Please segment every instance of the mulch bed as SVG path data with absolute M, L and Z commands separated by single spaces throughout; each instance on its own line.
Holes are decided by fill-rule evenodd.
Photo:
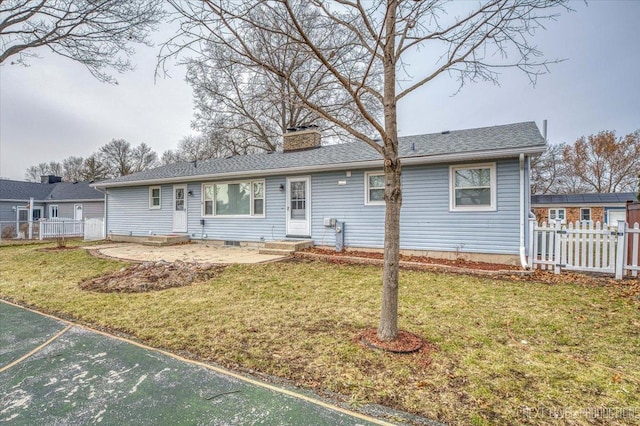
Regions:
M 73 246 L 64 246 L 56 247 L 58 246 L 54 247 L 49 247 L 37 249 L 37 251 L 46 252 L 66 251 L 67 250 L 76 250 L 80 248 L 81 247 Z
M 423 339 L 416 335 L 402 330 L 398 330 L 398 335 L 396 339 L 392 341 L 383 341 L 377 338 L 377 330 L 373 328 L 370 328 L 363 331 L 360 338 L 363 343 L 370 348 L 382 350 L 395 353 L 406 354 L 416 352 L 422 348 L 424 343 Z
M 424 256 L 412 256 L 400 254 L 400 266 L 406 268 L 429 269 L 437 269 L 463 273 L 477 273 L 483 275 L 491 275 L 508 273 L 519 274 L 529 274 L 519 266 L 474 261 L 466 260 L 462 258 L 454 260 L 435 258 Z M 335 263 L 362 263 L 381 264 L 385 255 L 381 252 L 374 252 L 353 250 L 338 252 L 332 250 L 312 247 L 303 250 L 296 253 L 297 256 L 316 258 Z
M 81 289 L 89 291 L 106 292 L 135 293 L 162 290 L 170 288 L 186 286 L 196 282 L 201 282 L 214 278 L 224 270 L 224 266 L 204 263 L 189 263 L 180 261 L 172 262 L 160 261 L 156 262 L 146 262 L 131 266 L 110 274 L 83 281 L 79 284 Z

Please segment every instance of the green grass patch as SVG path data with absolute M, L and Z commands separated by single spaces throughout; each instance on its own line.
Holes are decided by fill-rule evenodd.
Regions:
M 640 309 L 617 288 L 560 283 L 556 285 L 495 280 L 468 276 L 402 270 L 400 284 L 400 327 L 427 338 L 437 349 L 427 354 L 395 355 L 365 349 L 356 339 L 361 329 L 377 325 L 382 276 L 378 267 L 328 264 L 321 262 L 278 263 L 230 266 L 212 281 L 162 291 L 138 294 L 109 294 L 81 291 L 77 285 L 81 280 L 121 269 L 127 263 L 93 257 L 83 250 L 43 252 L 39 246 L 0 246 L 0 297 L 35 306 L 39 309 L 98 326 L 127 333 L 148 344 L 242 371 L 254 371 L 283 378 L 316 391 L 340 393 L 355 406 L 376 402 L 452 424 L 590 424 L 595 420 L 582 413 L 598 407 L 632 409 L 640 417 L 640 373 L 637 368 L 640 357 Z M 572 410 L 573 416 L 558 420 L 548 415 L 552 410 Z M 634 424 L 639 417 L 622 416 L 603 423 Z

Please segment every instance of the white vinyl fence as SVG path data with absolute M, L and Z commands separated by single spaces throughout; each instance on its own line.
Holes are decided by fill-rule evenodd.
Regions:
M 64 218 L 52 218 L 48 219 L 43 219 L 39 221 L 40 233 L 40 239 L 67 237 L 78 237 L 84 235 L 84 222 L 81 220 L 76 220 Z
M 637 277 L 640 270 L 639 262 L 640 240 L 640 226 L 636 223 L 633 228 L 629 228 L 625 223 L 619 223 L 617 227 L 609 227 L 598 222 L 577 222 L 564 225 L 560 221 L 538 224 L 533 218 L 530 222 L 529 267 L 547 270 L 552 270 L 558 274 L 563 270 L 609 273 L 620 279 L 625 275 Z
M 101 219 L 94 218 L 92 219 L 86 219 L 84 226 L 84 240 L 88 241 L 93 240 L 100 240 L 105 238 L 104 225 L 104 221 Z

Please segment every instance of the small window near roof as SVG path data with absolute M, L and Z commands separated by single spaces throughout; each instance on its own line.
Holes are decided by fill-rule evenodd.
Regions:
M 583 221 L 591 221 L 591 209 L 589 208 L 581 208 L 580 211 L 580 220 Z
M 384 173 L 374 172 L 366 172 L 365 175 L 365 205 L 379 205 L 384 204 L 385 178 Z
M 159 186 L 151 186 L 153 187 L 149 187 L 149 208 L 152 209 L 160 209 L 161 207 L 161 187 Z

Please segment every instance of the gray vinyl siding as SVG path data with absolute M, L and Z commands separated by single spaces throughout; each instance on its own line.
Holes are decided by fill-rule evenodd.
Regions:
M 18 204 L 15 202 L 4 201 L 0 201 L 0 222 L 9 222 L 13 221 L 15 224 L 16 217 L 16 213 L 12 208 Z
M 83 219 L 100 218 L 104 218 L 104 203 L 101 199 L 100 201 L 82 202 L 83 201 L 73 202 L 56 202 L 48 203 L 45 210 L 45 214 L 48 219 L 49 215 L 49 206 L 54 205 L 58 205 L 58 218 L 65 218 L 74 219 L 74 206 L 80 203 L 83 207 Z
M 496 180 L 497 186 L 496 211 L 462 212 L 450 212 L 449 164 L 403 167 L 403 205 L 401 213 L 401 249 L 508 254 L 517 254 L 519 246 L 519 162 L 518 158 L 496 161 Z M 324 226 L 324 218 L 335 218 L 345 223 L 345 244 L 349 247 L 383 248 L 385 205 L 365 205 L 365 170 L 352 170 L 349 178 L 344 170 L 311 174 L 311 236 L 315 244 L 333 246 L 335 242 L 335 230 Z M 237 241 L 268 241 L 286 238 L 286 193 L 278 188 L 286 183 L 286 176 L 265 177 L 265 217 L 228 218 L 222 217 L 202 217 L 202 182 L 190 182 L 186 188 L 193 193 L 187 197 L 188 215 L 188 232 L 193 239 L 207 239 Z M 161 185 L 161 209 L 149 209 L 149 186 L 109 189 L 107 233 L 144 236 L 151 233 L 168 234 L 173 231 L 173 185 Z M 204 226 L 199 222 L 204 218 Z
M 519 245 L 519 163 L 517 159 L 496 162 L 497 180 L 497 211 L 449 212 L 449 165 L 420 166 L 403 168 L 403 204 L 401 212 L 401 248 L 417 250 L 452 251 L 506 254 L 517 254 Z M 312 177 L 313 208 L 312 237 L 317 245 L 335 245 L 335 234 L 333 230 L 325 227 L 323 217 L 332 217 L 345 222 L 345 244 L 349 247 L 361 247 L 382 248 L 384 243 L 384 205 L 365 205 L 365 171 L 353 171 L 350 178 L 343 172 L 319 174 Z M 346 185 L 337 185 L 338 180 L 346 181 Z
M 149 186 L 144 186 L 125 188 L 108 188 L 108 209 L 106 230 L 108 236 L 110 233 L 124 235 L 147 236 L 151 233 L 166 234 L 172 233 L 173 224 L 172 219 L 172 185 L 161 185 L 161 209 L 149 209 Z
M 279 185 L 285 183 L 285 177 L 265 178 L 265 217 L 202 217 L 202 182 L 187 183 L 187 190 L 192 192 L 192 196 L 186 196 L 188 233 L 194 239 L 238 241 L 267 241 L 285 238 L 285 192 L 279 190 Z M 107 228 L 108 233 L 139 236 L 145 236 L 151 233 L 160 234 L 173 233 L 173 185 L 161 185 L 161 209 L 149 209 L 149 186 L 109 189 Z M 204 228 L 199 222 L 204 219 Z

